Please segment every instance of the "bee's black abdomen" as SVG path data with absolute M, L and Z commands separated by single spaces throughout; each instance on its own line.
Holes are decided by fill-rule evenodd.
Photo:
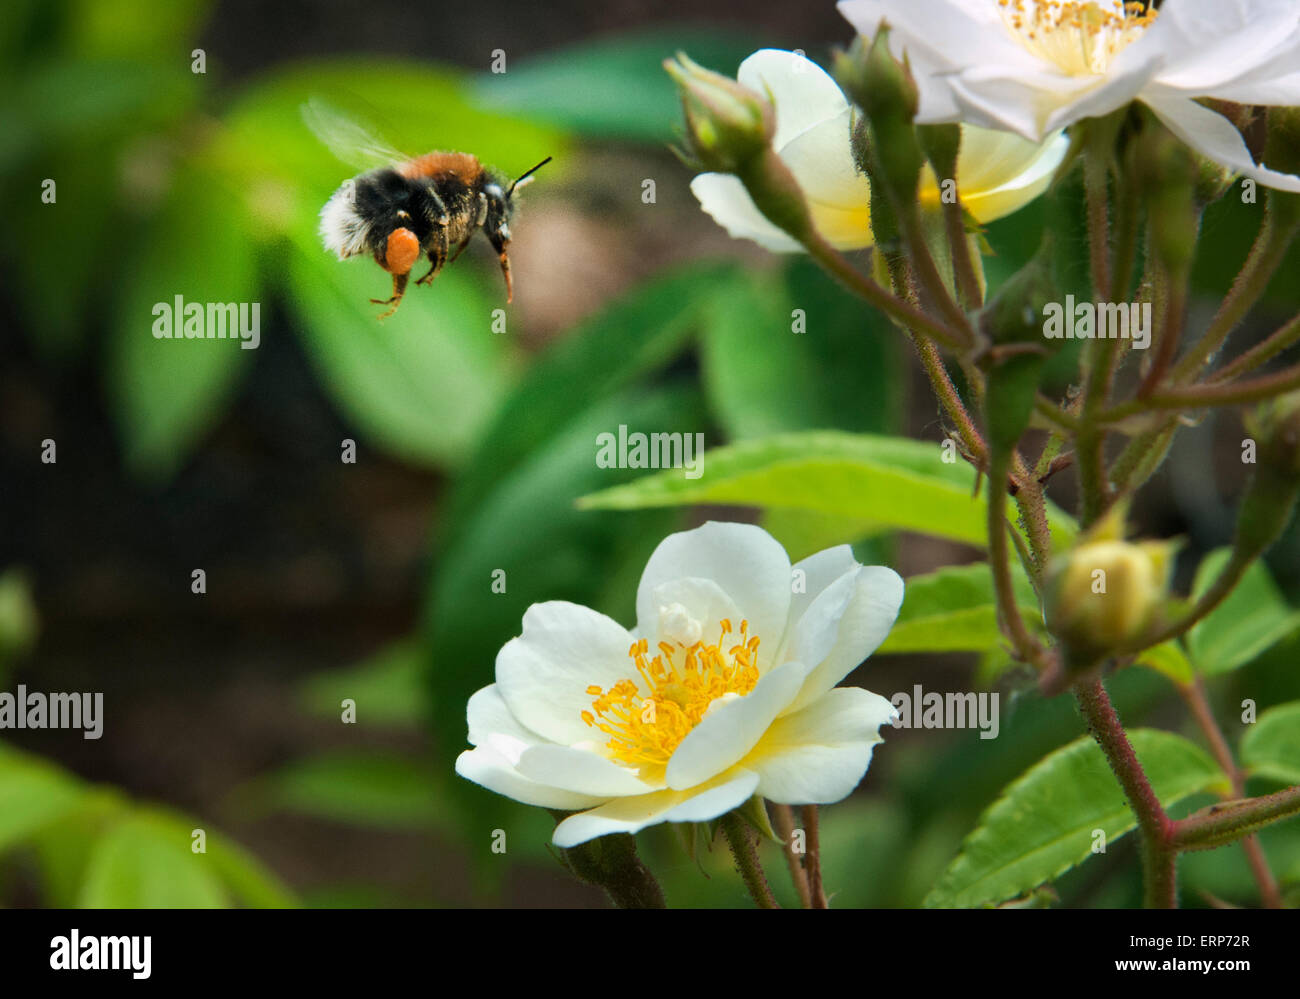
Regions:
M 393 169 L 385 168 L 362 175 L 356 181 L 355 204 L 357 213 L 370 222 L 366 246 L 378 261 L 383 262 L 389 234 L 396 228 L 406 228 L 412 231 L 423 245 L 434 225 L 424 208 L 422 193 L 419 187 Z

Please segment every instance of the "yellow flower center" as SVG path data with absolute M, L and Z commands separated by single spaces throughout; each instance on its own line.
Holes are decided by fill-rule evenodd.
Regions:
M 1141 2 L 1128 2 L 1123 5 L 1072 0 L 998 0 L 1003 18 L 1018 42 L 1035 55 L 1055 65 L 1070 76 L 1104 75 L 1115 56 L 1137 38 L 1157 18 L 1158 10 Z
M 592 684 L 585 691 L 594 697 L 593 711 L 581 711 L 583 721 L 611 737 L 606 745 L 612 757 L 631 766 L 665 766 L 676 748 L 719 698 L 747 695 L 760 679 L 755 660 L 760 638 L 748 635 L 748 621 L 742 621 L 736 642 L 726 648 L 727 637 L 732 631 L 731 620 L 722 619 L 717 643 L 659 642 L 659 654 L 648 659 L 649 645 L 645 638 L 633 644 L 628 653 L 641 680 L 623 679 L 607 690 Z

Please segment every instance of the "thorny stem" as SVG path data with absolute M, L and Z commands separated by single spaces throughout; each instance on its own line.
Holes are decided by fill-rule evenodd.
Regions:
M 989 557 L 994 583 L 999 615 L 1009 634 L 1018 658 L 1042 670 L 1046 665 L 1042 648 L 1029 632 L 1022 618 L 1016 601 L 1010 567 L 1008 541 L 1009 526 L 1006 519 L 1007 478 L 1011 458 L 1007 453 L 995 452 L 990 460 L 987 512 L 987 529 L 989 540 Z
M 1245 798 L 1244 776 L 1210 708 L 1203 679 L 1199 674 L 1191 684 L 1178 685 L 1179 692 L 1205 736 L 1218 763 L 1230 780 L 1233 798 Z M 1261 901 L 1266 908 L 1282 909 L 1282 896 L 1277 882 L 1271 871 L 1259 840 L 1254 834 L 1241 839 L 1241 845 L 1260 891 Z
M 941 312 L 951 328 L 962 331 L 968 342 L 973 342 L 974 334 L 968 318 L 950 292 L 939 271 L 924 235 L 919 213 L 914 203 L 896 205 L 902 235 L 905 242 L 919 282 Z
M 1177 904 L 1175 853 L 1171 840 L 1172 824 L 1150 784 L 1100 679 L 1087 679 L 1075 684 L 1074 694 L 1091 733 L 1109 762 L 1137 819 L 1141 837 L 1144 875 L 1144 903 L 1147 908 L 1175 908 Z
M 744 819 L 733 810 L 721 818 L 721 826 L 735 859 L 737 868 L 757 907 L 763 909 L 775 909 L 780 907 L 773 896 L 760 862 L 755 844 Z
M 968 311 L 978 309 L 984 304 L 966 231 L 964 212 L 959 193 L 957 199 L 943 204 L 944 220 L 952 257 L 955 281 L 963 304 Z
M 1210 381 L 1214 383 L 1227 382 L 1264 364 L 1300 340 L 1300 313 L 1262 341 L 1238 357 L 1213 375 Z
M 853 267 L 843 255 L 818 234 L 814 234 L 806 245 L 810 255 L 849 290 L 907 327 L 953 349 L 967 349 L 974 345 L 974 335 L 967 329 L 954 329 L 935 320 L 919 308 L 893 296 L 880 285 Z
M 819 828 L 819 814 L 817 805 L 805 805 L 800 809 L 806 835 L 806 852 L 804 860 L 808 875 L 811 900 L 811 907 L 815 909 L 828 909 L 828 901 L 824 891 L 822 879 Z
M 1203 337 L 1178 364 L 1174 371 L 1174 381 L 1185 382 L 1196 376 L 1204 365 L 1217 352 L 1240 321 L 1263 294 L 1284 258 L 1295 232 L 1295 227 L 1279 228 L 1271 211 L 1266 216 L 1243 267 Z
M 1114 422 L 1148 410 L 1165 410 L 1237 405 L 1258 402 L 1300 387 L 1300 363 L 1277 372 L 1245 381 L 1169 387 L 1143 400 L 1134 400 L 1112 408 L 1098 417 L 1101 421 Z
M 1300 785 L 1293 786 L 1266 796 L 1213 805 L 1172 824 L 1170 841 L 1177 850 L 1192 850 L 1212 848 L 1232 842 L 1271 822 L 1300 815 Z
M 1090 362 L 1085 371 L 1080 410 L 1080 425 L 1076 441 L 1076 460 L 1080 484 L 1080 524 L 1085 528 L 1098 518 L 1106 505 L 1108 495 L 1104 456 L 1106 430 L 1098 426 L 1094 418 L 1109 394 L 1108 372 L 1111 368 L 1114 341 L 1098 340 L 1091 343 Z M 1109 228 L 1108 157 L 1101 154 L 1106 131 L 1099 122 L 1091 136 L 1089 153 L 1084 162 L 1084 176 L 1089 242 L 1090 271 L 1094 295 L 1101 301 L 1112 292 Z
M 771 810 L 774 829 L 782 840 L 783 850 L 794 886 L 799 897 L 802 909 L 811 909 L 811 894 L 808 879 L 802 864 L 802 856 L 794 850 L 795 821 L 792 807 L 784 804 L 773 804 Z

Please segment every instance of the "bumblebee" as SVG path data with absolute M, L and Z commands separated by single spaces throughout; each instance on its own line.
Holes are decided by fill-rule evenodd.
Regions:
M 345 181 L 320 211 L 320 235 L 326 249 L 341 259 L 367 253 L 393 277 L 393 294 L 387 299 L 371 299 L 373 304 L 390 306 L 379 318 L 390 316 L 402 301 L 411 272 L 423 253 L 431 266 L 415 284 L 431 284 L 443 267 L 461 255 L 476 231 L 482 229 L 498 256 L 509 303 L 513 298 L 513 285 L 508 254 L 516 192 L 552 159 L 548 156 L 508 185 L 484 167 L 474 155 L 457 152 L 434 152 L 411 159 L 382 146 L 360 127 L 315 100 L 304 107 L 304 118 L 320 138 L 345 160 L 363 159 L 388 163 Z

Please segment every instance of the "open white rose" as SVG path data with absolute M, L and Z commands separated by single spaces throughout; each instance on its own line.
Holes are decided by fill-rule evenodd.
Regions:
M 818 65 L 793 52 L 764 48 L 745 59 L 738 70 L 737 82 L 773 100 L 776 120 L 773 148 L 795 177 L 809 207 L 815 228 L 835 247 L 844 251 L 872 245 L 868 182 L 855 163 L 851 146 L 852 108 L 839 87 Z M 1044 142 L 1031 142 L 1007 133 L 965 126 L 958 160 L 956 181 L 963 205 L 981 222 L 989 222 L 1015 211 L 1043 193 L 1069 145 L 1063 134 Z M 796 252 L 801 245 L 762 216 L 737 176 L 707 172 L 693 179 L 691 189 L 707 212 L 734 237 L 751 239 L 776 252 Z M 942 191 L 928 164 L 921 178 L 920 198 L 923 206 L 939 206 Z
M 1104 116 L 1136 100 L 1146 104 L 1175 135 L 1202 154 L 1266 185 L 1300 193 L 1300 177 L 1257 166 L 1232 122 L 1193 100 L 1205 96 L 1246 104 L 1291 106 L 1300 104 L 1300 5 L 1294 0 L 1166 0 L 1158 10 L 1116 0 L 843 0 L 838 8 L 860 33 L 872 38 L 884 21 L 891 27 L 890 48 L 909 57 L 920 92 L 919 122 L 961 122 L 1009 130 L 1034 140 L 1084 118 Z
M 457 774 L 524 803 L 579 812 L 557 825 L 553 842 L 564 848 L 610 833 L 633 833 L 655 823 L 713 820 L 757 795 L 786 804 L 831 803 L 853 792 L 870 763 L 879 728 L 896 714 L 890 702 L 867 690 L 834 686 L 880 645 L 898 615 L 904 584 L 892 569 L 857 564 L 848 545 L 827 549 L 792 566 L 782 546 L 756 525 L 711 522 L 694 530 L 671 535 L 656 548 L 641 577 L 633 632 L 589 608 L 559 600 L 530 606 L 524 617 L 522 635 L 505 644 L 496 660 L 496 683 L 477 692 L 467 704 L 470 749 L 457 758 Z

